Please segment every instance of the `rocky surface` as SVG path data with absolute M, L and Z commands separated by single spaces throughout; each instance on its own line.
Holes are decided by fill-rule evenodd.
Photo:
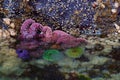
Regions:
M 63 0 L 55 0 L 57 1 L 49 0 L 45 0 L 47 1 L 41 0 L 0 0 L 0 77 L 1 75 L 0 80 L 35 80 L 43 79 L 44 80 L 82 80 L 80 79 L 89 80 L 119 80 L 120 78 L 120 32 L 119 34 L 120 26 L 119 28 L 120 22 L 120 16 L 119 18 L 120 12 L 120 1 L 118 0 L 68 0 L 64 2 Z M 35 58 L 28 60 L 22 60 L 17 56 L 16 51 L 16 44 L 20 43 L 16 40 L 20 33 L 20 27 L 25 20 L 30 18 L 34 19 L 37 22 L 42 24 L 43 26 L 47 25 L 51 27 L 53 31 L 54 30 L 59 29 L 57 30 L 62 30 L 76 37 L 80 37 L 84 38 L 88 41 L 88 45 L 84 45 L 80 46 L 85 48 L 85 51 L 80 57 L 76 58 L 71 58 L 65 55 L 63 50 L 60 50 L 60 54 L 62 54 L 62 56 L 61 55 L 57 55 L 51 56 L 51 58 L 53 57 L 59 61 L 55 61 L 51 62 L 43 59 L 41 55 L 40 58 Z M 39 49 L 35 49 L 31 51 L 31 56 L 36 56 L 35 53 L 39 54 Z M 59 46 L 55 45 L 51 48 L 59 48 Z M 63 58 L 58 60 L 58 59 L 56 58 L 60 56 L 63 57 Z M 87 11 L 88 13 L 84 12 Z M 48 48 L 47 46 L 46 49 Z M 49 56 L 51 55 L 46 55 Z

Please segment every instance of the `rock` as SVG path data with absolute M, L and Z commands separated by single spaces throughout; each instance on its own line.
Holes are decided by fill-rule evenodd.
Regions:
M 100 51 L 104 49 L 104 46 L 100 44 L 95 44 L 94 48 L 96 51 Z
M 8 25 L 9 25 L 11 20 L 8 18 L 3 18 L 3 21 Z

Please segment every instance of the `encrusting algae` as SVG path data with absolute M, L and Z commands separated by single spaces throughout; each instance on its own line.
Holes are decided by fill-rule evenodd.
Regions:
M 17 57 L 15 49 L 10 48 L 7 46 L 5 46 L 1 48 L 0 51 L 0 64 L 2 64 L 0 67 L 0 75 L 5 74 L 3 75 L 8 75 L 12 74 L 16 75 L 20 75 L 24 69 L 20 68 L 20 67 L 22 63 L 22 61 L 18 58 Z

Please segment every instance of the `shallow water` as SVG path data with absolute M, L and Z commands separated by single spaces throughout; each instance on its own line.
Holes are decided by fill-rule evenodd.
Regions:
M 5 0 L 1 0 L 0 3 L 0 80 L 119 80 L 120 78 L 120 20 L 120 0 L 65 0 L 67 1 L 61 0 Z

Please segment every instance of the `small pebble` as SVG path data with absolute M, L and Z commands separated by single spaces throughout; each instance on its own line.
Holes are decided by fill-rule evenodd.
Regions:
M 101 8 L 103 8 L 104 10 L 105 6 L 103 3 L 102 3 L 100 4 Z
M 120 33 L 120 30 L 118 30 L 118 33 Z
M 119 7 L 119 3 L 117 2 L 115 2 L 114 5 L 115 8 L 118 8 Z
M 116 29 L 119 30 L 120 28 L 120 26 L 118 24 L 114 23 Z
M 114 13 L 112 14 L 117 13 L 117 9 L 111 9 L 111 12 Z
M 9 31 L 11 36 L 15 36 L 16 34 L 15 30 L 13 29 L 8 29 L 8 31 Z
M 15 24 L 13 23 L 11 23 L 10 26 L 13 30 L 15 28 Z
M 8 18 L 3 18 L 3 21 L 8 25 L 10 25 L 10 21 L 12 21 Z

